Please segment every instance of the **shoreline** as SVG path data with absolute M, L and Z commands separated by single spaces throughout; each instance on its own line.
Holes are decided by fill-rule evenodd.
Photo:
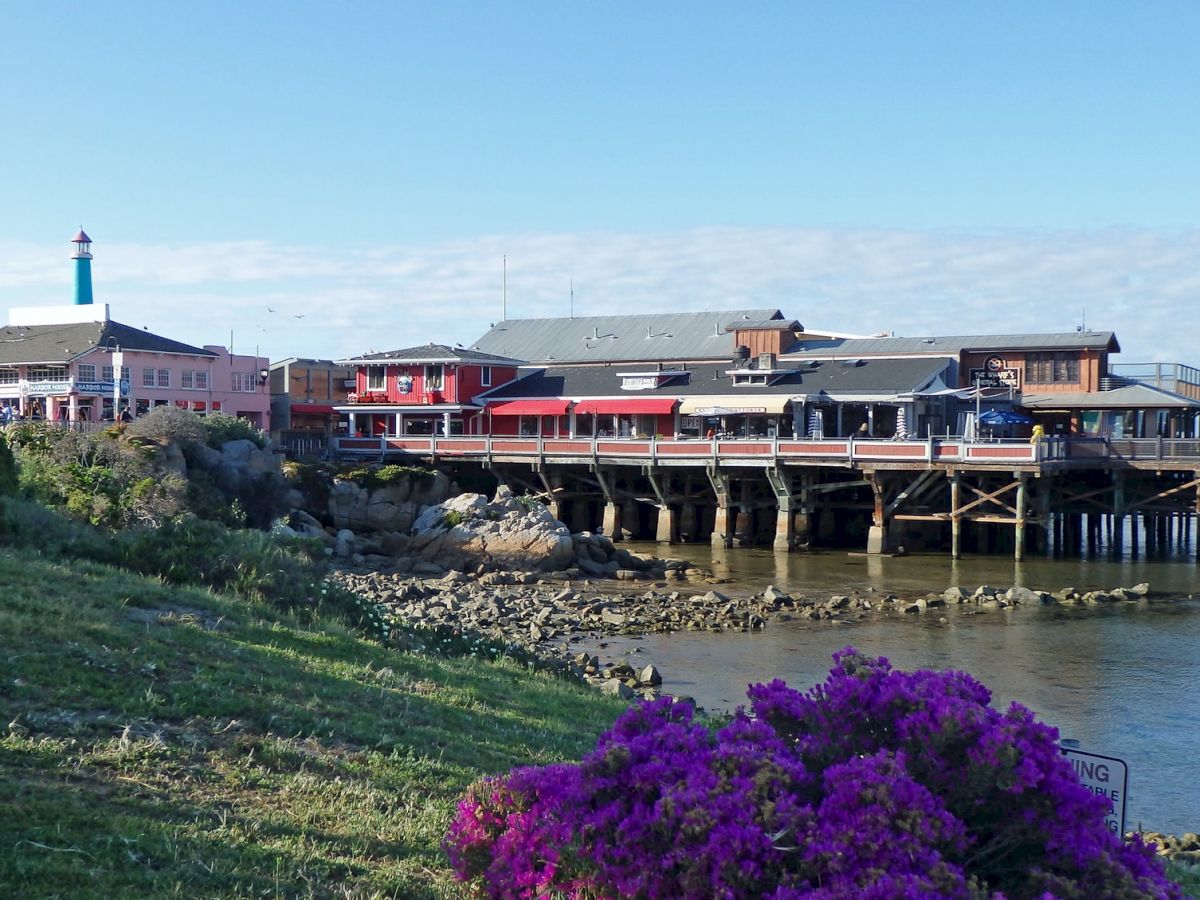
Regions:
M 844 626 L 905 616 L 938 616 L 938 623 L 947 623 L 946 614 L 974 615 L 993 610 L 1015 610 L 1027 605 L 1058 605 L 1085 610 L 1113 604 L 1169 601 L 1173 596 L 1154 594 L 1147 583 L 1104 591 L 1079 591 L 1069 587 L 1053 592 L 1014 587 L 1004 589 L 983 584 L 971 590 L 955 586 L 940 592 L 884 592 L 872 588 L 842 592 L 822 590 L 788 593 L 770 584 L 761 591 L 739 589 L 732 582 L 692 570 L 686 580 L 677 572 L 677 580 L 602 578 L 578 572 L 491 572 L 479 576 L 453 571 L 440 576 L 383 572 L 362 567 L 338 567 L 329 575 L 334 581 L 384 608 L 388 617 L 401 626 L 451 628 L 515 645 L 553 669 L 621 697 L 657 698 L 662 677 L 651 661 L 646 672 L 637 672 L 628 659 L 604 658 L 584 648 L 604 649 L 605 640 L 678 632 L 752 632 L 764 630 L 772 621 Z

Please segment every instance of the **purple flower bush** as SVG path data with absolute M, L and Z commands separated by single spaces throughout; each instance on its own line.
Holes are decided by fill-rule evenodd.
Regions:
M 752 898 L 833 900 L 837 898 L 1183 898 L 1181 889 L 1167 880 L 1152 851 L 1138 841 L 1125 843 L 1105 827 L 1106 802 L 1082 787 L 1058 748 L 1057 733 L 1017 703 L 1003 714 L 989 706 L 989 691 L 964 672 L 894 671 L 886 659 L 869 658 L 848 647 L 834 656 L 835 665 L 826 681 L 803 694 L 778 681 L 749 688 L 750 709 L 740 708 L 728 725 L 715 732 L 693 721 L 691 707 L 667 699 L 636 705 L 623 714 L 580 764 L 521 769 L 476 784 L 462 801 L 443 845 L 459 878 L 477 882 L 486 896 L 496 898 Z

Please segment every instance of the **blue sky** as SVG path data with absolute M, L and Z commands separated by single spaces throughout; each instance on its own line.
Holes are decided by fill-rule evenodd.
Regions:
M 501 314 L 501 258 L 508 257 L 508 312 L 512 317 L 566 314 L 573 280 L 576 314 L 775 305 L 814 328 L 905 334 L 1072 330 L 1079 324 L 1118 332 L 1125 362 L 1160 359 L 1200 364 L 1187 334 L 1200 288 L 1200 101 L 1198 3 L 355 3 L 118 3 L 70 7 L 0 1 L 0 307 L 69 302 L 68 238 L 81 223 L 94 238 L 96 291 L 116 318 L 195 343 L 228 343 L 272 355 L 338 356 L 435 340 L 470 342 Z

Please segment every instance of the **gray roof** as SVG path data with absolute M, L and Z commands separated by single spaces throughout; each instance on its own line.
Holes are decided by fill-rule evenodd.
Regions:
M 525 360 L 459 347 L 452 348 L 446 345 L 430 343 L 422 346 L 382 352 L 372 352 L 338 362 L 343 363 L 388 363 L 392 364 L 413 363 L 481 363 L 487 365 L 518 365 Z
M 689 365 L 686 377 L 676 378 L 657 388 L 623 392 L 618 367 L 598 366 L 558 366 L 546 369 L 522 370 L 518 380 L 489 391 L 482 399 L 490 401 L 541 398 L 566 398 L 627 396 L 631 398 L 672 396 L 689 397 L 712 395 L 745 394 L 747 398 L 758 396 L 818 396 L 821 392 L 843 394 L 903 394 L 923 389 L 946 368 L 945 360 L 917 359 L 868 360 L 852 366 L 830 361 L 790 368 L 787 374 L 774 383 L 766 386 L 734 386 L 728 373 L 732 366 L 727 363 Z
M 734 350 L 728 328 L 741 322 L 758 324 L 783 318 L 778 309 L 742 309 L 720 311 L 599 316 L 572 318 L 510 319 L 496 324 L 472 345 L 472 349 L 541 364 L 560 364 L 576 362 L 698 360 L 729 358 Z
M 217 353 L 176 341 L 111 320 L 106 322 L 92 322 L 56 325 L 11 325 L 0 328 L 0 365 L 31 364 L 60 364 L 68 362 L 97 348 L 190 355 L 208 358 L 216 357 Z
M 1029 410 L 1050 409 L 1114 409 L 1177 408 L 1200 409 L 1200 401 L 1144 384 L 1132 384 L 1112 390 L 1095 392 L 1022 393 L 1019 405 Z
M 1119 353 L 1120 347 L 1113 332 L 1078 331 L 1068 333 L 907 337 L 800 339 L 786 354 L 788 358 L 821 357 L 860 357 L 884 355 L 899 355 L 956 356 L 961 352 L 974 350 L 991 351 L 1019 350 L 1026 351 L 1065 349 L 1096 349 Z

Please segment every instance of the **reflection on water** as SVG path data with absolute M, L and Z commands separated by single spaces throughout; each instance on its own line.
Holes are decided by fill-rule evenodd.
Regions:
M 832 664 L 832 653 L 846 645 L 889 659 L 899 668 L 959 668 L 971 673 L 990 689 L 997 708 L 1019 701 L 1084 749 L 1122 758 L 1129 764 L 1128 826 L 1182 833 L 1200 828 L 1200 707 L 1194 695 L 1200 680 L 1200 600 L 1185 597 L 1200 590 L 1194 563 L 1038 559 L 1021 564 L 991 556 L 953 561 L 944 556 L 887 558 L 831 553 L 805 555 L 753 550 L 715 550 L 699 545 L 669 548 L 672 555 L 685 556 L 736 582 L 720 589 L 741 594 L 773 583 L 785 590 L 939 591 L 949 585 L 1006 587 L 1016 584 L 1038 589 L 1117 587 L 1147 581 L 1153 590 L 1176 594 L 1178 599 L 1108 605 L 1092 609 L 1061 606 L 1031 607 L 966 614 L 956 608 L 919 616 L 896 615 L 852 625 L 774 621 L 760 634 L 686 633 L 607 641 L 606 656 L 628 655 L 641 665 L 651 661 L 662 670 L 668 692 L 690 695 L 708 709 L 731 709 L 744 699 L 746 685 L 779 677 L 801 690 L 823 680 Z M 664 548 L 647 544 L 630 548 L 661 555 Z

